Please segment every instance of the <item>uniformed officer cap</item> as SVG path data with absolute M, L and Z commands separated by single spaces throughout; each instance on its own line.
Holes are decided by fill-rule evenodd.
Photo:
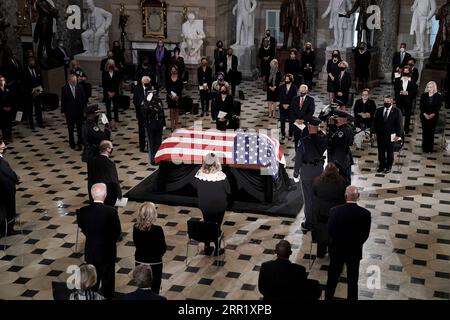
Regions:
M 93 114 L 98 112 L 99 111 L 99 107 L 96 103 L 95 105 L 91 105 L 87 107 L 86 106 L 85 113 L 88 114 Z
M 322 122 L 319 118 L 315 117 L 313 117 L 309 120 L 308 125 L 317 127 L 320 126 L 320 125 Z
M 340 110 L 335 110 L 334 112 L 334 116 L 338 118 L 345 118 L 350 120 L 352 117 L 351 115 L 344 111 Z

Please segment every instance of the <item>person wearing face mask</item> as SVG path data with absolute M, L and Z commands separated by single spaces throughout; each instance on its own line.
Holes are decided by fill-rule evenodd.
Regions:
M 306 126 L 315 113 L 315 99 L 308 95 L 308 87 L 305 85 L 301 85 L 299 89 L 299 95 L 292 100 L 290 106 L 290 121 L 295 125 L 293 126 L 294 142 L 295 142 L 294 146 L 296 149 L 300 140 L 307 132 L 306 127 L 300 128 L 302 126 Z
M 104 60 L 103 58 L 100 65 L 100 71 L 103 72 L 105 70 L 108 60 L 113 60 L 115 63 L 115 59 L 114 54 L 112 50 L 111 50 L 107 52 L 107 56 Z
M 371 53 L 367 50 L 365 42 L 361 42 L 358 46 L 354 51 L 355 75 L 356 85 L 356 89 L 358 92 L 361 88 L 361 83 L 363 88 L 367 87 L 370 74 Z
M 68 129 L 69 144 L 71 149 L 76 149 L 77 151 L 81 151 L 82 139 L 82 134 L 83 112 L 87 105 L 87 99 L 83 88 L 78 84 L 76 75 L 70 75 L 67 80 L 67 84 L 61 89 L 61 111 L 65 116 Z M 78 138 L 77 144 L 75 146 L 74 132 L 76 126 Z
M 230 84 L 231 88 L 231 93 L 234 98 L 235 94 L 236 87 L 238 84 L 238 69 L 237 71 L 238 65 L 238 58 L 233 53 L 233 49 L 228 47 L 225 65 L 225 80 Z
M 212 68 L 208 64 L 208 59 L 204 56 L 201 61 L 201 65 L 197 71 L 197 76 L 198 84 L 200 91 L 200 96 L 201 108 L 202 108 L 200 117 L 203 117 L 204 115 L 209 116 L 209 111 L 210 95 L 212 87 L 212 79 L 213 81 Z
M 217 118 L 216 123 L 216 128 L 217 130 L 226 131 L 228 123 L 232 117 L 233 105 L 233 98 L 229 93 L 229 87 L 223 85 L 220 89 L 220 94 L 217 98 L 216 104 L 216 107 L 220 116 L 220 112 L 223 112 L 227 114 L 223 117 L 219 118 L 219 115 Z
M 270 42 L 266 39 L 265 39 L 259 50 L 258 58 L 259 58 L 261 62 L 260 63 L 261 75 L 264 85 L 264 91 L 266 91 L 266 85 L 270 72 L 270 62 L 274 59 L 275 55 L 275 50 L 271 47 L 270 46 Z
M 379 173 L 390 173 L 391 171 L 394 160 L 394 142 L 400 141 L 403 134 L 403 116 L 401 110 L 393 105 L 393 100 L 389 95 L 384 98 L 384 108 L 378 108 L 375 115 L 373 132 L 377 141 L 378 157 L 379 164 L 377 171 Z
M 414 83 L 411 78 L 411 69 L 409 66 L 405 66 L 402 71 L 402 77 L 396 80 L 394 87 L 396 104 L 397 106 L 405 117 L 404 128 L 405 133 L 408 134 L 410 130 L 410 122 L 412 113 L 413 105 L 417 95 L 418 89 L 417 84 Z
M 13 115 L 14 111 L 12 97 L 11 93 L 6 87 L 6 80 L 4 76 L 0 75 L 0 127 L 4 141 L 12 142 L 12 127 Z
M 155 76 L 150 64 L 149 58 L 145 57 L 144 57 L 141 64 L 138 68 L 136 72 L 136 75 L 134 85 L 137 86 L 141 83 L 142 78 L 145 76 L 152 78 L 150 79 L 155 79 Z
M 173 51 L 173 55 L 171 58 L 170 66 L 174 66 L 173 65 L 177 66 L 180 77 L 183 81 L 183 83 L 187 84 L 188 80 L 188 73 L 186 72 L 186 68 L 184 58 L 180 56 L 180 49 L 177 45 L 177 47 L 175 47 Z
M 172 132 L 178 128 L 179 116 L 179 109 L 180 107 L 179 102 L 182 97 L 183 89 L 183 83 L 179 76 L 178 70 L 176 66 L 172 66 L 170 69 L 170 76 L 167 80 L 166 86 L 167 96 L 167 104 L 170 111 L 171 128 Z
M 30 129 L 34 130 L 33 112 L 34 110 L 35 118 L 38 127 L 43 128 L 45 127 L 43 123 L 42 112 L 42 108 L 40 99 L 40 95 L 42 92 L 42 87 L 43 85 L 41 73 L 39 68 L 36 64 L 35 58 L 29 58 L 27 67 L 25 71 L 25 76 L 24 83 L 26 95 L 25 102 L 25 116 L 28 121 Z
M 72 68 L 70 72 L 71 75 L 76 75 L 78 84 L 82 86 L 84 90 L 86 99 L 89 99 L 92 95 L 92 85 L 86 81 L 88 77 L 87 75 L 81 67 L 79 61 L 75 60 L 72 60 L 71 65 Z
M 145 152 L 146 140 L 144 119 L 142 109 L 145 103 L 145 100 L 149 92 L 155 91 L 151 84 L 151 78 L 148 76 L 143 76 L 141 79 L 141 85 L 134 88 L 133 99 L 133 103 L 135 107 L 136 114 L 136 118 L 138 122 L 139 142 L 139 148 L 141 152 Z
M 276 103 L 278 100 L 279 91 L 279 87 L 281 82 L 281 73 L 279 70 L 278 60 L 274 59 L 270 63 L 271 70 L 270 68 L 270 73 L 267 84 L 267 98 L 269 113 L 269 118 L 275 118 L 276 108 Z
M 341 61 L 338 66 L 339 68 L 339 74 L 335 77 L 334 84 L 334 97 L 335 101 L 337 101 L 339 105 L 346 106 L 348 105 L 350 90 L 352 84 L 352 80 L 350 75 L 348 71 L 349 64 L 345 61 Z
M 158 88 L 165 86 L 166 82 L 166 74 L 167 66 L 170 60 L 170 56 L 169 52 L 166 48 L 163 41 L 159 39 L 157 47 L 155 51 L 155 63 L 156 84 Z
M 416 63 L 416 59 L 414 58 L 410 58 L 408 61 L 408 65 L 411 69 L 411 80 L 416 84 L 418 83 L 419 77 L 419 70 L 415 67 Z
M 217 115 L 219 111 L 218 112 L 217 101 L 219 100 L 220 94 L 220 90 L 223 86 L 230 87 L 230 85 L 226 80 L 225 82 L 225 77 L 224 73 L 220 72 L 218 75 L 217 80 L 212 83 L 212 88 L 213 92 L 212 96 L 211 113 L 211 117 L 213 121 L 216 121 Z
M 82 127 L 82 139 L 84 146 L 82 154 L 82 161 L 87 162 L 91 159 L 99 154 L 99 146 L 102 140 L 111 140 L 111 131 L 109 123 L 105 124 L 104 130 L 101 130 L 98 125 L 99 116 L 98 114 L 99 110 L 98 105 L 92 105 L 87 107 L 84 112 L 86 117 Z
M 225 65 L 226 63 L 226 53 L 224 49 L 224 46 L 222 41 L 218 41 L 216 44 L 216 48 L 214 51 L 214 58 L 215 74 L 217 75 L 221 72 L 225 73 L 226 71 Z
M 271 35 L 271 31 L 270 30 L 266 30 L 265 37 L 264 36 L 261 42 L 261 45 L 263 45 L 264 40 L 267 39 L 269 41 L 270 47 L 274 49 L 275 50 L 277 46 L 277 43 L 276 38 Z
M 10 236 L 18 233 L 14 230 L 16 211 L 16 185 L 19 184 L 20 180 L 19 176 L 16 174 L 4 157 L 5 155 L 5 151 L 7 148 L 2 136 L 0 134 L 0 210 L 3 210 L 8 224 L 7 227 L 3 218 L 0 222 L 0 238 L 6 236 Z M 5 236 L 5 228 L 8 230 Z
M 425 93 L 421 95 L 420 104 L 420 117 L 422 125 L 422 151 L 425 153 L 434 153 L 434 139 L 436 127 L 439 117 L 439 113 L 442 105 L 443 99 L 442 95 L 438 91 L 437 85 L 435 81 L 430 81 L 426 87 Z
M 290 57 L 285 61 L 284 66 L 284 74 L 292 74 L 294 78 L 294 84 L 298 87 L 300 86 L 301 82 L 301 66 L 300 62 L 297 57 L 297 50 L 295 49 L 291 49 L 290 52 Z
M 112 121 L 111 107 L 113 107 L 114 115 L 114 122 L 111 126 L 116 127 L 119 120 L 119 101 L 120 87 L 122 80 L 121 74 L 116 67 L 114 60 L 108 60 L 108 61 L 102 75 L 102 85 L 104 97 L 104 100 L 106 107 L 108 121 Z
M 117 67 L 119 70 L 123 70 L 125 64 L 125 60 L 124 51 L 121 46 L 119 40 L 118 42 L 117 40 L 113 42 L 113 47 L 111 51 L 113 52 L 113 56 Z
M 362 129 L 362 130 L 371 129 L 373 125 L 373 121 L 376 110 L 376 105 L 375 101 L 369 98 L 370 90 L 368 89 L 364 89 L 361 94 L 361 98 L 356 101 L 354 106 L 355 124 L 356 127 Z
M 115 162 L 110 158 L 114 148 L 112 142 L 108 140 L 102 140 L 99 145 L 99 155 L 96 156 L 90 159 L 87 164 L 88 186 L 88 192 L 91 204 L 93 201 L 91 192 L 89 192 L 94 184 L 102 183 L 106 185 L 107 191 L 107 195 L 104 204 L 111 207 L 114 207 L 117 200 L 122 198 L 122 192 Z
M 311 91 L 313 87 L 313 78 L 315 70 L 315 52 L 310 42 L 307 42 L 303 51 L 301 55 L 301 60 L 302 64 L 301 69 L 305 83 L 309 88 Z
M 290 107 L 292 100 L 296 97 L 298 89 L 296 85 L 293 82 L 293 75 L 287 73 L 284 78 L 284 84 L 280 86 L 279 91 L 279 107 L 280 113 L 279 111 L 280 121 L 280 130 L 282 139 L 281 143 L 284 143 L 286 136 L 286 122 L 290 123 L 289 124 L 289 132 L 288 130 L 289 138 L 287 139 L 291 140 L 293 136 L 294 126 L 290 119 Z
M 329 102 L 330 104 L 334 102 L 335 94 L 334 96 L 335 90 L 335 80 L 339 75 L 340 71 L 339 69 L 339 65 L 342 60 L 341 58 L 340 51 L 338 50 L 334 50 L 330 59 L 328 60 L 327 65 L 327 72 L 328 76 L 327 81 L 327 91 L 329 95 Z
M 408 61 L 411 57 L 411 56 L 406 50 L 406 43 L 402 43 L 400 46 L 400 50 L 394 54 L 392 65 L 393 70 L 392 73 L 392 83 L 395 83 L 396 75 L 396 74 L 400 73 L 402 68 L 407 65 Z

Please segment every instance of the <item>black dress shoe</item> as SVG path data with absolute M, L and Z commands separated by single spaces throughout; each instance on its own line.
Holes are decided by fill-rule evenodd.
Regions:
M 70 148 L 74 150 L 75 150 L 76 146 L 74 145 L 70 145 Z
M 77 145 L 75 149 L 77 151 L 81 151 L 82 149 L 81 145 Z
M 378 173 L 380 173 L 384 172 L 385 169 L 383 167 L 379 167 L 377 170 Z
M 391 172 L 392 168 L 386 168 L 384 172 L 385 174 L 389 174 Z
M 207 246 L 206 248 L 205 246 L 204 253 L 205 255 L 209 256 L 213 253 L 214 249 L 212 246 Z
M 301 228 L 303 233 L 306 234 L 310 231 L 311 231 L 311 228 L 307 227 L 304 221 L 302 224 L 301 222 Z

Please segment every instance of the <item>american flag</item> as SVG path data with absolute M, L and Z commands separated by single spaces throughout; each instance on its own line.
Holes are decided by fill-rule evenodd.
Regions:
M 254 168 L 257 167 L 261 169 L 262 174 L 270 175 L 277 179 L 279 170 L 279 164 L 286 164 L 285 158 L 282 149 L 278 140 L 272 138 L 265 134 L 254 132 L 245 132 L 241 131 L 229 132 L 214 130 L 186 129 L 178 129 L 170 137 L 164 140 L 157 153 L 155 158 L 155 162 L 169 161 L 176 164 L 202 164 L 205 156 L 209 153 L 215 153 L 220 159 L 222 164 L 227 165 L 240 165 Z

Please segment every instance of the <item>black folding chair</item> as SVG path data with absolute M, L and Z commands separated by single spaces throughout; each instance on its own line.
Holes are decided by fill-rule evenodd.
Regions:
M 216 253 L 217 253 L 216 258 L 219 258 L 221 247 L 222 249 L 221 243 L 224 239 L 224 233 L 220 229 L 217 223 L 211 222 L 206 222 L 191 219 L 187 221 L 187 232 L 188 238 L 186 252 L 186 265 L 189 265 L 190 262 L 189 257 L 189 245 L 197 245 L 197 251 L 196 255 L 200 254 L 199 253 L 199 243 L 208 243 L 213 242 L 217 244 Z M 224 259 L 224 255 L 223 254 L 222 263 Z

